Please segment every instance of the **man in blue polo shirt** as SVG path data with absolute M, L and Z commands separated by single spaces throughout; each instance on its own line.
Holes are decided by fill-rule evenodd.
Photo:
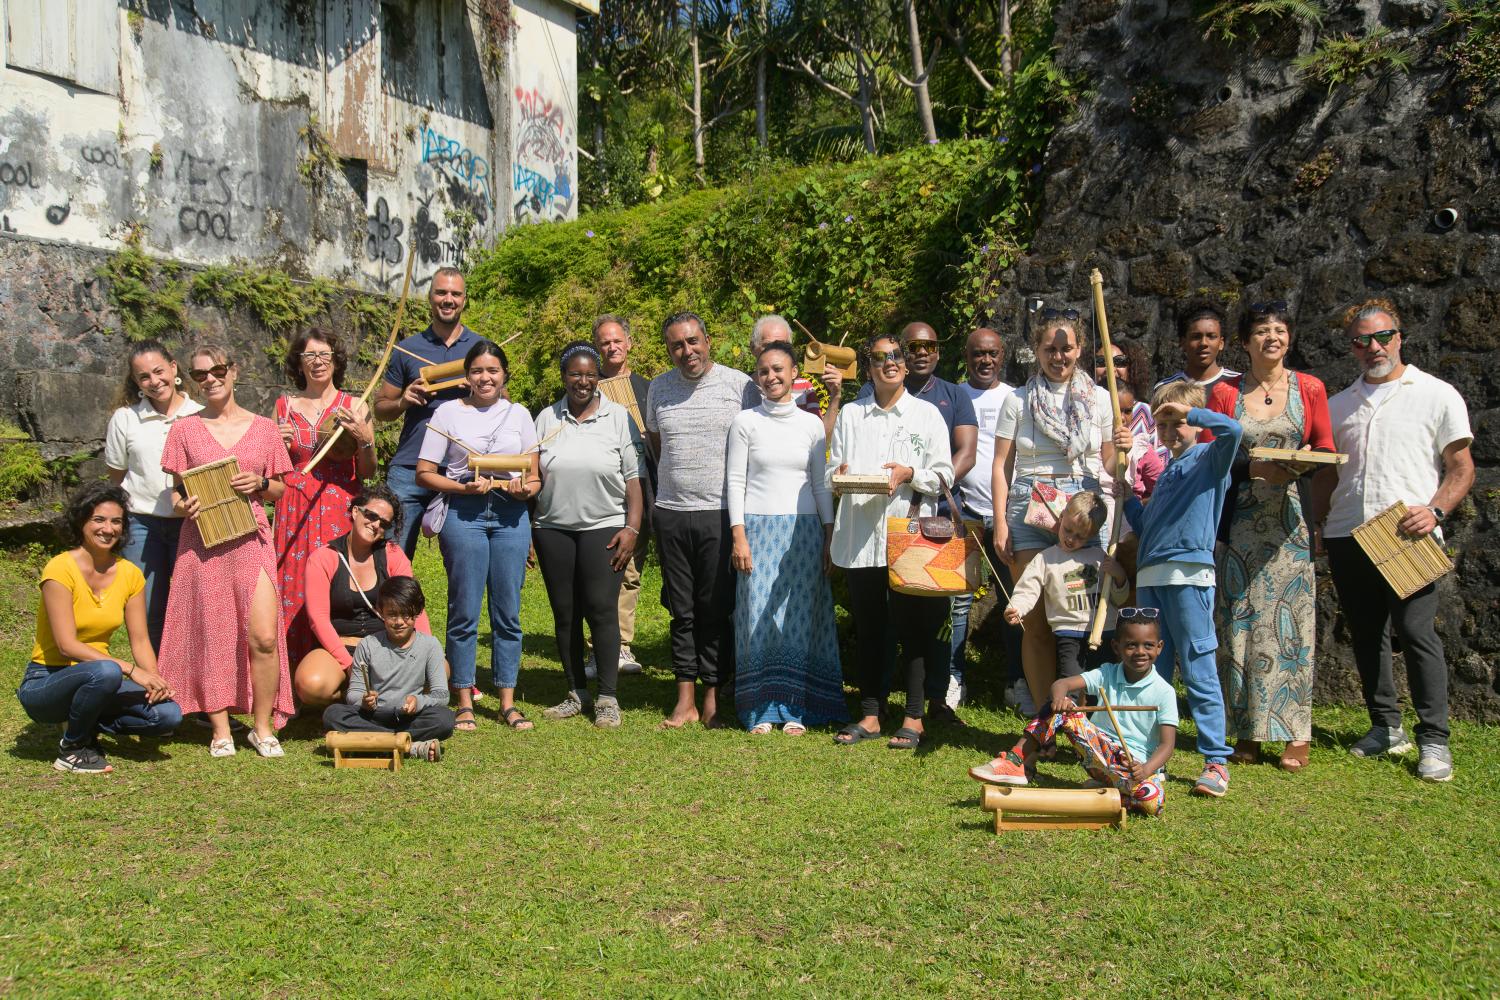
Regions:
M 439 403 L 465 396 L 469 390 L 462 384 L 433 394 L 419 375 L 424 364 L 440 364 L 463 359 L 480 337 L 462 324 L 461 317 L 467 302 L 464 276 L 454 267 L 444 267 L 435 272 L 428 294 L 430 323 L 426 329 L 399 342 L 401 349 L 412 353 L 393 352 L 373 407 L 376 418 L 385 421 L 404 418 L 398 445 L 389 463 L 386 482 L 401 500 L 404 514 L 404 536 L 400 541 L 408 557 L 414 556 L 423 514 L 434 493 L 416 484 L 415 469 L 428 422 Z M 426 359 L 419 362 L 413 355 Z
M 901 332 L 901 344 L 906 356 L 908 372 L 905 382 L 906 391 L 938 408 L 949 431 L 955 481 L 949 486 L 960 505 L 964 503 L 960 484 L 974 466 L 979 430 L 975 409 L 969 394 L 961 387 L 936 375 L 940 358 L 939 337 L 929 324 L 918 321 L 907 324 Z M 936 640 L 926 658 L 927 668 L 928 721 L 937 724 L 960 721 L 946 701 L 949 673 L 946 668 L 951 658 L 949 639 Z M 873 385 L 866 382 L 856 398 L 864 398 L 873 394 Z M 938 514 L 946 514 L 949 509 L 945 500 L 938 504 Z M 893 656 L 888 667 L 893 670 L 895 661 Z M 894 651 L 894 642 L 886 646 Z

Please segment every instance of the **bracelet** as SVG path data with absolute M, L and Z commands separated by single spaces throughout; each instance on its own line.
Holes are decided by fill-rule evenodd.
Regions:
M 125 673 L 126 678 L 133 678 L 133 675 L 137 668 L 134 664 L 132 664 L 129 671 Z
M 361 444 L 360 447 L 362 449 L 369 449 L 373 450 L 375 446 L 374 440 Z
M 622 527 L 622 530 L 629 530 L 639 536 L 639 529 L 631 525 L 627 524 Z

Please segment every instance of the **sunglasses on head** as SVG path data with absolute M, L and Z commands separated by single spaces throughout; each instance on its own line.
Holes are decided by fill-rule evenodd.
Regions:
M 1392 339 L 1400 334 L 1399 329 L 1389 329 L 1368 334 L 1354 335 L 1349 338 L 1351 345 L 1363 349 L 1369 349 L 1372 339 L 1382 347 L 1388 346 Z
M 937 343 L 933 341 L 911 341 L 906 344 L 904 349 L 907 354 L 917 355 L 934 354 L 938 353 L 939 347 Z
M 1081 313 L 1075 309 L 1060 309 L 1048 307 L 1041 310 L 1040 315 L 1041 320 L 1045 322 L 1051 320 L 1060 318 L 1075 321 L 1079 320 Z
M 1152 607 L 1125 607 L 1118 610 L 1118 619 L 1122 621 L 1139 620 L 1154 621 L 1160 617 L 1159 609 Z
M 1112 368 L 1128 367 L 1129 360 L 1125 355 L 1114 355 Z M 1094 361 L 1096 367 L 1106 367 L 1108 359 L 1103 355 L 1096 355 Z
M 196 382 L 202 383 L 211 375 L 217 380 L 224 381 L 229 371 L 232 362 L 228 364 L 218 364 L 206 369 L 191 369 L 188 374 Z
M 389 531 L 393 526 L 394 522 L 390 519 L 384 518 L 375 513 L 367 507 L 360 506 L 355 508 L 358 513 L 368 521 L 379 524 L 383 530 Z
M 901 364 L 905 359 L 905 353 L 901 348 L 888 351 L 882 351 L 872 350 L 867 352 L 866 357 L 871 364 L 882 365 L 889 363 Z
M 1260 316 L 1275 314 L 1285 314 L 1288 310 L 1288 303 L 1284 300 L 1273 300 L 1273 301 L 1254 303 L 1248 306 L 1250 314 Z

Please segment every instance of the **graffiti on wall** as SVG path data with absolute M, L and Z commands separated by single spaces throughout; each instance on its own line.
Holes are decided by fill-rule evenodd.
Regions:
M 572 214 L 575 191 L 573 155 L 573 129 L 563 105 L 547 96 L 540 87 L 527 88 L 517 87 L 514 92 L 514 141 L 512 175 L 512 211 L 517 222 L 561 220 Z
M 451 191 L 457 198 L 476 202 L 486 216 L 493 205 L 491 170 L 488 160 L 463 144 L 461 140 L 445 136 L 429 126 L 423 126 L 420 131 L 421 161 L 452 181 Z M 467 192 L 467 199 L 461 192 Z

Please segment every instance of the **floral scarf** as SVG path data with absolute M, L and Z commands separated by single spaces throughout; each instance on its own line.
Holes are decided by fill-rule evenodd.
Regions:
M 1081 369 L 1076 369 L 1064 390 L 1060 409 L 1055 405 L 1051 383 L 1040 373 L 1033 375 L 1027 383 L 1027 400 L 1033 422 L 1048 437 L 1064 449 L 1070 462 L 1076 465 L 1089 453 L 1095 405 L 1095 384 Z

